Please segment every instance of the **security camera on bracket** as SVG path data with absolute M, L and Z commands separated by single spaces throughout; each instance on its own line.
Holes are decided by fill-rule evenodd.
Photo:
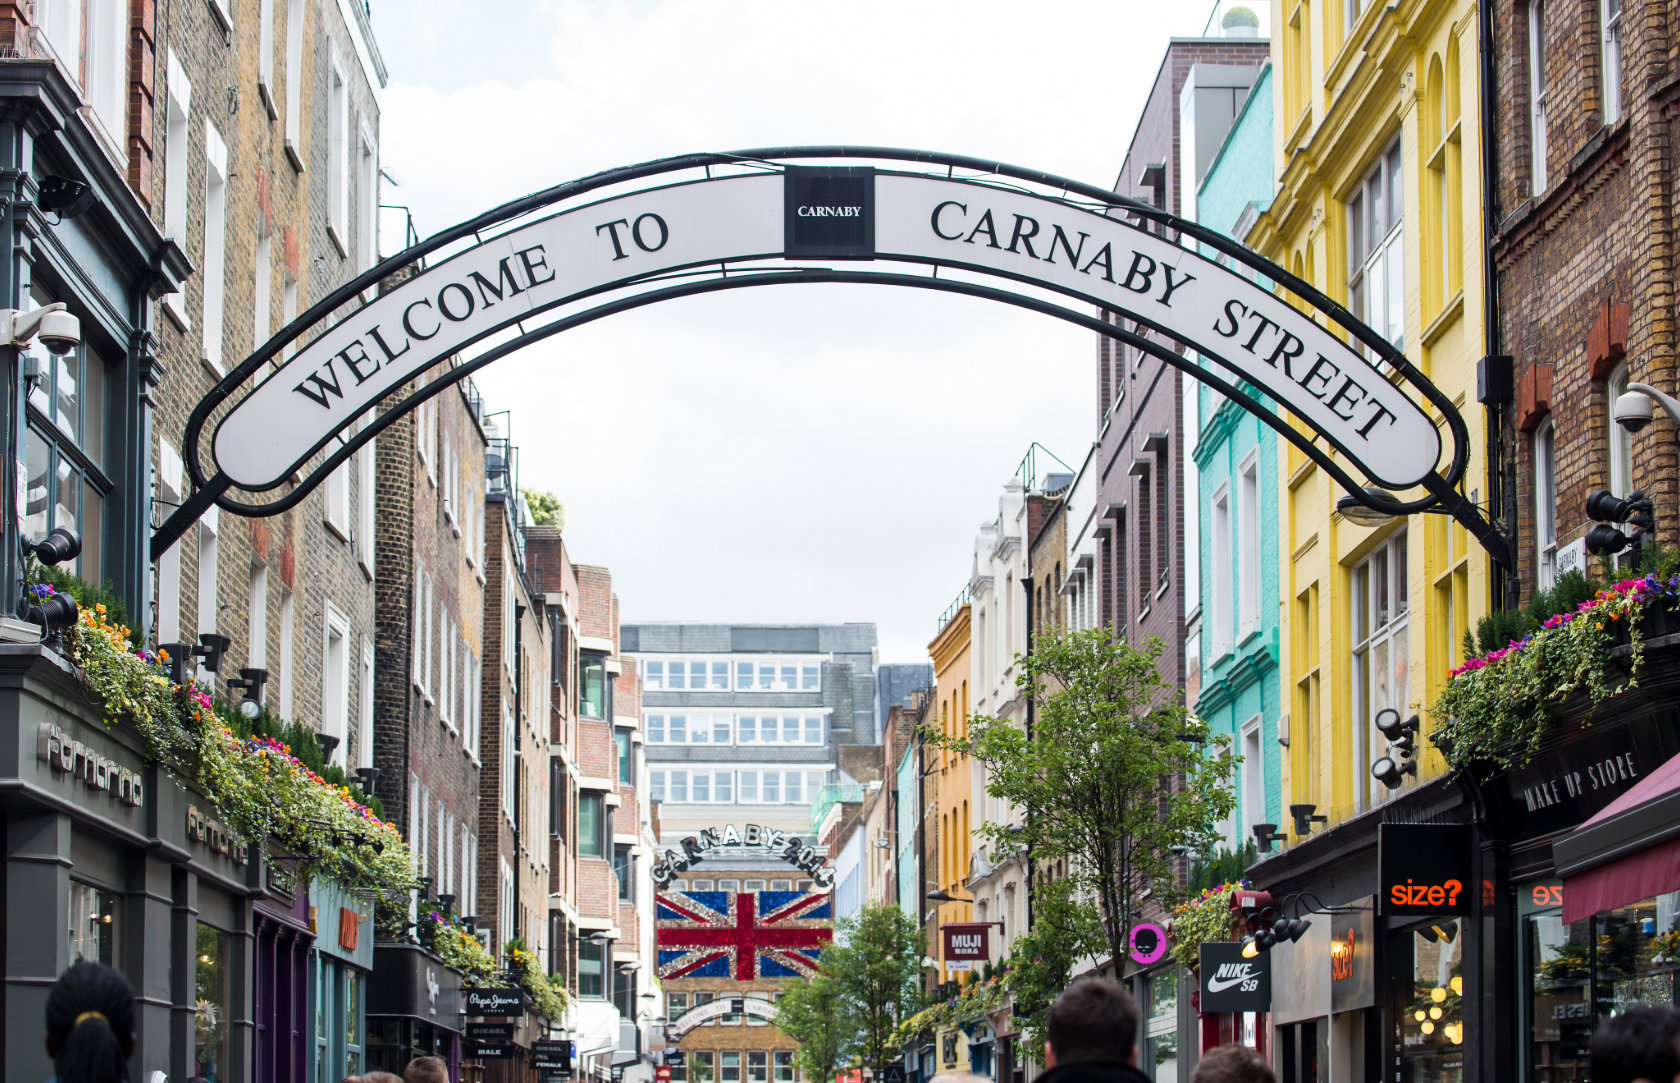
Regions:
M 0 310 L 0 346 L 26 347 L 31 340 L 37 339 L 54 355 L 68 355 L 81 341 L 79 319 L 68 312 L 66 304 L 55 302 L 29 312 L 9 309 Z

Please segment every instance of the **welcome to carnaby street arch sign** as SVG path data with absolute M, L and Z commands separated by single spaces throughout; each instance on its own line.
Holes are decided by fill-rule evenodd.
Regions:
M 1502 560 L 1505 541 L 1457 490 L 1470 454 L 1467 428 L 1452 403 L 1383 338 L 1308 285 L 1217 233 L 1100 188 L 1033 171 L 954 155 L 879 148 L 826 147 L 689 155 L 601 173 L 514 201 L 390 258 L 323 299 L 229 374 L 199 403 L 188 422 L 183 453 L 196 491 L 153 536 L 155 560 L 213 503 L 237 515 L 270 515 L 290 507 L 385 426 L 456 380 L 532 342 L 597 318 L 671 298 L 745 286 L 831 282 L 886 284 L 964 293 L 1032 309 L 1086 326 L 1166 361 L 1226 394 L 1292 442 L 1361 502 L 1398 515 L 1441 506 L 1467 525 Z M 340 443 L 298 486 L 260 504 L 229 495 L 279 490 L 336 438 Z M 1377 484 L 1397 491 L 1423 486 L 1428 495 L 1407 503 L 1376 498 L 1327 449 Z M 459 360 L 444 377 L 405 397 L 405 384 L 446 357 Z M 1311 309 L 1305 312 L 1254 281 L 1256 275 L 1282 284 Z M 1244 383 L 1291 411 L 1314 435 L 1303 435 Z M 360 294 L 407 267 L 415 272 L 364 303 Z M 1093 305 L 1137 326 L 1137 332 L 1089 315 Z M 294 340 L 302 345 L 272 372 L 265 369 Z M 870 166 L 799 165 L 842 159 L 872 161 Z M 377 419 L 348 436 L 356 421 L 376 409 Z M 1453 445 L 1444 474 L 1442 426 Z M 1218 363 L 1208 368 L 1174 343 Z

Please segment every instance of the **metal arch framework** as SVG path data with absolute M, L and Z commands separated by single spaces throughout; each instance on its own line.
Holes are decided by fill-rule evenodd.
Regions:
M 151 548 L 155 561 L 213 504 L 235 514 L 254 517 L 276 514 L 300 503 L 328 475 L 385 428 L 430 397 L 482 367 L 532 343 L 595 319 L 665 300 L 745 286 L 844 282 L 924 288 L 993 300 L 1064 319 L 1107 336 L 1164 361 L 1225 394 L 1275 430 L 1333 478 L 1360 503 L 1384 513 L 1399 515 L 1437 509 L 1450 513 L 1474 533 L 1496 561 L 1509 566 L 1509 543 L 1458 490 L 1469 460 L 1469 433 L 1453 403 L 1382 337 L 1317 290 L 1226 237 L 1138 201 L 1098 187 L 1036 171 L 968 157 L 931 152 L 871 147 L 788 147 L 680 156 L 604 172 L 537 192 L 441 232 L 380 263 L 322 299 L 257 350 L 216 385 L 192 411 L 184 436 L 183 456 L 193 487 L 192 495 L 155 531 Z M 1371 494 L 1318 441 L 1322 438 L 1361 466 L 1366 465 L 1334 436 L 1321 429 L 1309 437 L 1281 418 L 1277 409 L 1244 390 L 1250 381 L 1263 388 L 1264 368 L 1246 372 L 1240 358 L 1231 360 L 1208 348 L 1207 341 L 1188 340 L 1182 327 L 1147 311 L 1134 311 L 1124 297 L 1097 300 L 1101 306 L 1175 338 L 1249 379 L 1239 382 L 1226 379 L 1165 344 L 1041 297 L 940 275 L 941 268 L 987 275 L 1090 302 L 1092 292 L 1046 279 L 1035 266 L 1030 274 L 977 262 L 910 253 L 883 254 L 880 259 L 932 266 L 932 275 L 821 267 L 790 268 L 786 261 L 766 267 L 769 260 L 784 261 L 784 254 L 763 244 L 731 257 L 668 264 L 651 273 L 622 275 L 512 314 L 516 306 L 496 317 L 502 321 L 463 340 L 467 346 L 494 333 L 518 329 L 515 335 L 451 368 L 421 389 L 398 399 L 396 389 L 377 395 L 308 444 L 285 472 L 236 478 L 220 462 L 214 474 L 205 471 L 201 454 L 205 431 L 222 407 L 289 344 L 317 330 L 296 355 L 221 416 L 220 423 L 250 407 L 253 397 L 268 389 L 270 401 L 286 390 L 276 379 L 285 376 L 288 382 L 304 369 L 294 366 L 312 349 L 330 350 L 337 342 L 320 340 L 351 333 L 344 326 L 379 303 L 356 304 L 343 319 L 333 320 L 335 313 L 399 270 L 419 265 L 424 258 L 470 237 L 477 243 L 404 281 L 398 289 L 450 267 L 457 260 L 486 250 L 492 275 L 495 255 L 513 248 L 508 239 L 535 227 L 514 224 L 528 215 L 601 190 L 703 169 L 706 180 L 679 181 L 581 203 L 535 223 L 538 227 L 578 210 L 639 196 L 680 194 L 686 184 L 691 186 L 764 174 L 781 175 L 775 163 L 852 159 L 944 167 L 942 180 L 1001 198 L 1027 196 L 1039 205 L 1062 206 L 1081 215 L 1098 215 L 1104 227 L 1121 226 L 1157 247 L 1161 234 L 1148 230 L 1150 223 L 1197 241 L 1238 266 L 1281 285 L 1347 333 L 1351 342 L 1365 347 L 1376 360 L 1377 386 L 1396 377 L 1412 388 L 1432 408 L 1452 440 L 1451 458 L 1444 474 L 1439 471 L 1439 450 L 1432 466 L 1410 482 L 1425 489 L 1427 495 L 1412 501 L 1385 500 Z M 340 443 L 297 486 L 280 498 L 266 503 L 247 503 L 228 494 L 234 487 L 260 492 L 277 488 L 336 438 Z M 459 353 L 461 343 L 432 355 L 423 348 L 400 369 L 395 358 L 409 351 L 411 339 L 395 355 L 375 325 L 373 337 L 404 382 L 414 373 Z M 647 252 L 664 246 L 671 235 L 663 219 L 651 214 L 642 217 L 655 219 L 657 245 L 650 249 L 641 231 L 633 235 L 636 246 Z M 498 277 L 494 285 L 476 274 L 486 310 L 491 306 L 489 285 L 499 302 L 510 282 Z M 553 279 L 556 273 L 528 248 L 521 254 L 533 285 L 540 267 Z M 330 356 L 325 372 L 336 380 L 330 391 L 340 392 L 339 377 L 330 361 L 341 356 L 360 384 L 363 373 L 347 353 Z M 1319 370 L 1316 365 L 1299 381 L 1290 370 L 1290 358 L 1301 354 L 1301 341 L 1295 339 L 1296 353 L 1283 356 L 1282 371 L 1304 388 Z M 565 313 L 539 326 L 526 327 L 535 317 L 597 299 L 589 308 Z M 933 209 L 932 230 L 948 241 L 940 225 L 941 210 L 957 206 L 967 215 L 967 205 L 948 200 Z M 318 382 L 319 395 L 306 389 L 311 375 L 293 389 L 330 407 L 329 388 Z M 344 431 L 376 403 L 381 407 L 371 422 L 346 438 Z M 1061 191 L 1060 197 L 1000 182 L 996 177 Z M 612 227 L 610 239 L 621 261 L 628 242 Z M 882 172 L 881 177 L 927 179 L 930 173 Z M 1174 250 L 1201 261 L 1197 266 L 1211 266 L 1207 258 L 1180 246 Z M 1170 269 L 1165 269 L 1167 308 L 1175 288 Z M 1066 255 L 1076 270 L 1080 259 L 1062 235 Z M 742 170 L 727 177 L 712 177 L 713 166 Z M 414 333 L 408 317 L 423 300 L 404 311 L 402 326 Z M 1108 217 L 1112 210 L 1136 217 L 1141 223 Z M 643 291 L 629 296 L 605 296 L 632 287 Z M 504 230 L 487 240 L 482 234 L 498 226 Z M 1321 353 L 1317 359 L 1332 371 L 1337 368 Z M 958 169 L 975 171 L 979 176 L 956 177 Z M 1021 234 L 1023 214 L 1016 213 L 1015 229 Z M 762 213 L 754 224 L 763 240 Z M 506 275 L 512 254 L 499 262 Z M 471 315 L 471 289 L 463 292 Z M 379 367 L 364 353 L 360 362 Z M 1260 318 L 1286 338 L 1276 323 Z M 1343 418 L 1332 398 L 1330 410 Z M 994 231 L 990 248 L 1000 248 Z M 1251 355 L 1259 333 L 1247 345 Z M 1269 362 L 1277 370 L 1278 351 Z M 224 434 L 218 424 L 217 449 Z M 1180 284 L 1196 280 L 1186 274 Z M 1237 332 L 1234 313 L 1229 326 Z M 1108 271 L 1116 272 L 1111 256 Z

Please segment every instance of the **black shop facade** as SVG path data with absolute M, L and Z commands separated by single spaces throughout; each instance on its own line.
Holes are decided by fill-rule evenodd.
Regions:
M 1281 1083 L 1318 1083 L 1349 1078 L 1390 1083 L 1586 1083 L 1590 1035 L 1603 1020 L 1639 1004 L 1675 1004 L 1680 952 L 1680 688 L 1675 644 L 1651 641 L 1639 683 L 1589 712 L 1584 697 L 1568 700 L 1531 758 L 1506 770 L 1467 771 L 1407 788 L 1393 800 L 1256 863 L 1248 877 L 1270 904 L 1311 923 L 1298 941 L 1282 940 L 1266 954 L 1274 994 L 1263 1027 Z

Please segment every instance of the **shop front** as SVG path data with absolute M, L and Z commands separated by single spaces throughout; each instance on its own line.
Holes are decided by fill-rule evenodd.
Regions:
M 437 1056 L 447 1064 L 451 1083 L 461 1083 L 462 1033 L 464 1014 L 460 973 L 445 965 L 440 958 L 415 944 L 381 942 L 374 944 L 372 975 L 366 986 L 365 1072 L 385 1071 L 400 1075 L 410 1060 L 420 1056 Z
M 334 884 L 318 881 L 311 884 L 307 895 L 309 928 L 313 930 L 313 952 L 304 960 L 308 997 L 308 1025 L 298 1031 L 313 1036 L 312 1048 L 308 1050 L 311 1067 L 307 1083 L 328 1083 L 367 1071 L 367 983 L 373 966 L 372 903 L 368 898 L 353 896 Z M 277 1077 L 283 1079 L 302 1079 L 302 1075 Z
M 1326 1083 L 1354 1079 L 1399 1083 L 1461 1083 L 1476 1076 L 1475 1012 L 1480 935 L 1477 913 L 1484 895 L 1470 888 L 1478 880 L 1478 833 L 1461 786 L 1437 779 L 1251 867 L 1250 879 L 1270 896 L 1263 923 L 1270 929 L 1279 916 L 1302 922 L 1267 951 L 1273 993 L 1270 1014 L 1257 1019 L 1255 1044 L 1272 1060 L 1281 1083 Z
M 240 1082 L 253 1080 L 253 902 L 264 871 L 257 850 L 233 839 L 201 811 L 203 798 L 147 763 L 140 741 L 125 724 L 106 729 L 66 661 L 37 645 L 0 643 L 0 746 L 9 749 L 1 779 L 7 842 L 5 909 L 6 1079 L 48 1079 L 54 1073 L 41 1044 L 46 996 L 58 975 L 78 961 L 97 961 L 123 971 L 139 998 L 137 1046 L 130 1064 L 131 1078 L 148 1078 L 155 1070 L 172 1078 Z

